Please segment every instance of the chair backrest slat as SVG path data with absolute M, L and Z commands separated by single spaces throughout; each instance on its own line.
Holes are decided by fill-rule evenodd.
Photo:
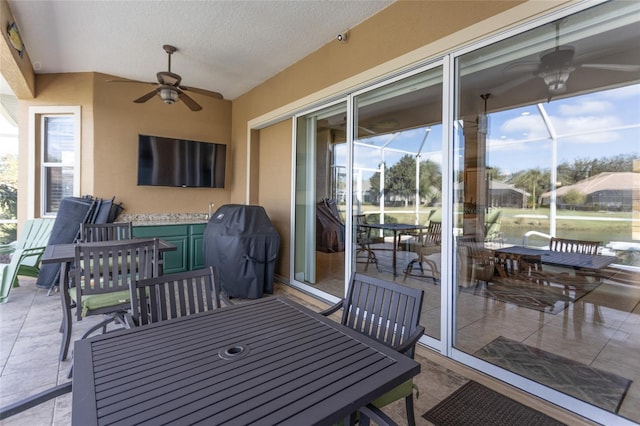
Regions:
M 576 253 L 590 254 L 594 255 L 598 253 L 598 250 L 600 243 L 596 241 L 576 240 L 569 239 L 563 238 L 552 237 L 550 241 L 550 250 L 559 252 Z
M 124 240 L 133 239 L 132 222 L 118 222 L 116 223 L 93 224 L 91 223 L 82 223 L 80 231 L 80 242 L 96 242 L 103 241 Z
M 423 295 L 423 291 L 365 275 L 356 273 L 353 277 L 345 300 L 341 323 L 353 329 L 390 346 L 396 348 L 400 347 L 417 328 L 419 324 Z
M 76 294 L 76 302 L 80 307 L 83 296 L 108 293 L 119 291 L 128 291 L 130 281 L 154 277 L 157 273 L 157 268 L 159 253 L 159 239 L 147 239 L 143 240 L 129 241 L 125 243 L 104 242 L 104 244 L 94 243 L 80 243 L 75 245 L 75 259 L 73 275 L 73 282 Z M 82 317 L 82 311 L 78 308 L 77 313 L 79 321 Z
M 140 325 L 144 325 L 220 308 L 220 299 L 219 290 L 214 277 L 213 267 L 172 274 L 146 279 L 141 279 L 131 285 L 131 309 L 133 319 Z

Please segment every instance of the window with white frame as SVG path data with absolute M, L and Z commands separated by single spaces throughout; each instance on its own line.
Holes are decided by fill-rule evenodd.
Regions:
M 30 120 L 29 173 L 29 212 L 39 212 L 39 216 L 56 216 L 62 198 L 80 195 L 80 107 L 31 107 L 29 115 Z
M 43 215 L 48 215 L 57 212 L 61 198 L 74 195 L 75 144 L 74 125 L 74 119 L 72 115 L 43 115 L 41 127 L 42 131 L 42 143 L 41 147 L 42 157 L 41 165 L 42 191 L 42 201 Z

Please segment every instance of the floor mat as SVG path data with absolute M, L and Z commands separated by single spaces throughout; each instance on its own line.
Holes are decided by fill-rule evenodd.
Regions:
M 563 288 L 556 286 L 542 286 L 519 281 L 504 282 L 492 283 L 488 285 L 479 284 L 475 287 L 459 288 L 462 292 L 481 296 L 539 311 L 554 314 L 561 312 L 570 305 L 586 295 L 601 284 L 597 283 L 586 282 L 581 286 L 579 291 L 571 289 L 567 292 Z
M 524 344 L 500 336 L 476 352 L 474 355 L 489 362 L 542 384 L 611 412 L 617 413 L 632 381 L 622 377 Z
M 544 414 L 473 381 L 469 381 L 426 413 L 422 417 L 437 426 L 457 426 L 461 425 L 478 426 L 490 425 L 495 426 L 508 426 L 517 425 L 556 426 L 564 424 Z

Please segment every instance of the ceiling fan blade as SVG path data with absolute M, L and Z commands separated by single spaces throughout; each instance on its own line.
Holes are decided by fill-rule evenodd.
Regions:
M 133 102 L 138 103 L 143 103 L 154 97 L 157 93 L 157 90 L 154 90 L 144 95 L 139 98 L 134 100 Z
M 187 86 L 179 86 L 180 89 L 184 91 L 188 91 L 219 99 L 224 99 L 222 94 L 215 92 L 203 89 L 196 88 Z
M 144 84 L 157 85 L 157 83 L 155 82 L 147 82 L 132 80 L 106 80 L 106 82 L 111 83 L 129 83 Z
M 640 65 L 613 64 L 582 64 L 581 67 L 614 71 L 631 72 L 640 72 Z
M 159 84 L 164 85 L 174 86 L 178 87 L 181 81 L 181 76 L 177 74 L 170 72 L 162 71 L 157 73 L 157 79 Z
M 196 102 L 194 100 L 184 93 L 180 91 L 178 91 L 178 95 L 181 100 L 185 103 L 185 105 L 193 111 L 197 111 L 202 110 L 202 107 Z

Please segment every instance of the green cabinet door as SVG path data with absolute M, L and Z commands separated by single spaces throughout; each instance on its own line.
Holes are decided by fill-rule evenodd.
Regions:
M 189 266 L 191 270 L 203 268 L 205 266 L 203 240 L 203 233 L 206 226 L 205 224 L 198 224 L 194 225 L 189 225 L 189 241 L 190 247 Z
M 163 270 L 164 274 L 179 272 L 183 272 L 189 270 L 189 244 L 188 225 L 154 225 L 150 226 L 137 226 L 133 228 L 133 236 L 139 238 L 159 238 L 175 246 L 177 250 L 165 252 L 163 256 Z

